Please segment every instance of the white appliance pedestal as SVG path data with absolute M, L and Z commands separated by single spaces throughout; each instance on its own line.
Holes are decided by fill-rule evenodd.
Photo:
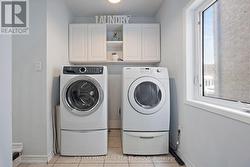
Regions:
M 138 155 L 155 155 L 168 154 L 169 152 L 168 147 L 169 149 L 169 132 L 135 132 L 123 131 L 122 135 L 123 145 L 123 153 L 125 154 Z
M 87 156 L 106 155 L 107 153 L 107 142 L 108 144 L 107 137 L 107 130 L 89 131 L 73 131 L 61 130 L 61 155 L 68 156 Z

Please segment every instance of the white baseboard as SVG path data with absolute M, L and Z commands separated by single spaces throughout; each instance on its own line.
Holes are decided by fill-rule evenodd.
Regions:
M 54 155 L 55 154 L 51 153 L 48 155 L 23 155 L 22 157 L 22 161 L 20 162 L 25 163 L 48 163 L 50 160 Z
M 114 129 L 120 129 L 121 127 L 121 120 L 109 120 L 109 128 Z
M 193 163 L 184 156 L 182 152 L 177 150 L 176 153 L 184 162 L 186 167 L 196 167 Z

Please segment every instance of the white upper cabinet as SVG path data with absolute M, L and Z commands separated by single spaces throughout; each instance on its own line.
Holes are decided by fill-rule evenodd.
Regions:
M 97 63 L 103 63 L 107 62 L 111 63 L 115 62 L 142 63 L 156 63 L 160 62 L 160 24 L 125 24 L 121 25 L 91 24 L 71 24 L 69 27 L 69 59 L 70 63 L 76 64 Z
M 142 60 L 147 61 L 160 61 L 160 29 L 159 24 L 143 24 L 142 27 Z
M 104 24 L 71 24 L 69 27 L 69 59 L 70 63 L 77 64 L 89 62 L 100 61 L 105 61 L 106 59 L 106 25 Z
M 85 61 L 86 60 L 87 60 L 88 53 L 87 49 L 88 45 L 88 29 L 87 25 L 79 24 L 71 24 L 69 28 L 69 61 L 72 63 L 80 63 Z
M 124 39 L 123 46 L 123 57 L 124 61 L 141 61 L 142 56 L 141 53 L 142 53 L 141 46 L 141 28 L 141 24 L 124 24 L 123 29 L 123 41 Z
M 102 24 L 89 24 L 88 27 L 88 61 L 106 61 L 106 25 Z
M 159 24 L 125 24 L 123 27 L 124 47 L 124 61 L 147 62 L 160 62 L 160 29 Z

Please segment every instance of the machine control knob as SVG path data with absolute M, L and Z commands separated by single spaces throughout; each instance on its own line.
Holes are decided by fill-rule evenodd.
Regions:
M 157 73 L 160 73 L 162 71 L 159 69 L 157 69 Z
M 79 72 L 81 73 L 85 73 L 86 72 L 86 68 L 85 67 L 81 67 L 80 69 L 79 67 Z

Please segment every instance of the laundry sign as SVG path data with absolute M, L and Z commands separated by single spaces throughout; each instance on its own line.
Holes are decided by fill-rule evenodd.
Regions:
M 105 15 L 101 16 L 95 16 L 96 18 L 96 23 L 103 24 L 125 24 L 129 23 L 130 17 L 131 16 L 125 15 Z

